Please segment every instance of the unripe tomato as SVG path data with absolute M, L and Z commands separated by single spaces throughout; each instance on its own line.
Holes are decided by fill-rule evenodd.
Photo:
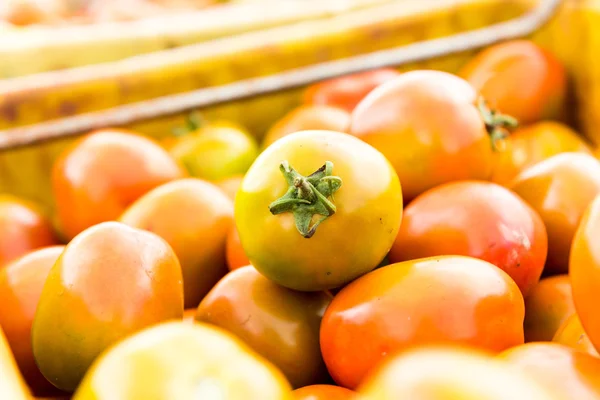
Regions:
M 572 348 L 586 353 L 596 357 L 600 357 L 584 330 L 578 315 L 575 313 L 565 320 L 557 331 L 552 340 L 554 342 L 568 346 Z
M 172 248 L 160 236 L 115 222 L 105 222 L 83 231 L 70 242 L 50 271 L 42 291 L 32 328 L 32 344 L 35 360 L 43 375 L 55 386 L 66 391 L 73 391 L 93 361 L 102 351 L 127 336 L 148 326 L 170 319 L 183 319 L 183 290 L 181 268 Z
M 513 346 L 523 343 L 523 329 L 524 307 L 523 298 L 516 284 L 506 273 L 488 262 L 464 256 L 441 256 L 392 264 L 373 271 L 359 278 L 345 287 L 336 295 L 325 313 L 321 326 L 321 347 L 326 364 L 331 375 L 339 385 L 350 388 L 356 388 L 367 374 L 389 355 L 417 346 L 433 344 L 455 344 L 471 346 L 491 351 L 501 351 Z
M 227 265 L 230 271 L 232 271 L 238 268 L 246 266 L 250 264 L 250 262 L 243 249 L 241 243 L 237 229 L 234 225 L 227 235 L 226 244 L 226 257 Z
M 300 388 L 293 391 L 294 400 L 358 400 L 358 396 L 356 392 L 339 386 L 322 384 L 320 385 L 311 385 Z
M 466 181 L 445 184 L 425 192 L 406 207 L 401 227 L 390 254 L 391 263 L 426 257 L 449 254 L 470 256 L 490 262 L 505 271 L 518 285 L 525 297 L 537 283 L 543 270 L 547 252 L 547 236 L 543 222 L 534 210 L 521 199 L 506 188 L 493 183 L 477 181 Z
M 554 56 L 531 41 L 525 40 L 515 40 L 505 42 L 486 48 L 465 65 L 459 74 L 472 84 L 477 91 L 481 93 L 492 106 L 502 112 L 510 114 L 523 124 L 527 124 L 545 119 L 555 119 L 563 116 L 567 82 L 565 69 Z
M 251 264 L 262 274 L 283 286 L 298 290 L 315 291 L 338 287 L 375 268 L 389 251 L 399 227 L 402 213 L 402 192 L 396 173 L 382 154 L 370 146 L 348 134 L 330 131 L 302 131 L 278 140 L 260 155 L 245 176 L 235 201 L 235 220 L 243 248 Z

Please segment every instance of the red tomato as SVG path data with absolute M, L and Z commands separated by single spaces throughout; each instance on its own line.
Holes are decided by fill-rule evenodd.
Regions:
M 356 392 L 338 386 L 330 385 L 326 385 L 311 385 L 300 388 L 293 391 L 294 400 L 353 400 L 358 398 Z

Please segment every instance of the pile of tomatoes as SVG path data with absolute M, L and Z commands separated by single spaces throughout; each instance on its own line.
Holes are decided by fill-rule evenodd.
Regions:
M 456 75 L 430 70 L 402 72 L 387 68 L 319 83 L 306 91 L 303 103 L 275 124 L 260 143 L 241 127 L 227 121 L 203 121 L 199 115 L 190 116 L 188 125 L 160 143 L 127 130 L 101 130 L 80 138 L 59 157 L 51 171 L 56 215 L 46 216 L 34 205 L 9 195 L 0 197 L 0 361 L 5 374 L 0 377 L 0 398 L 15 399 L 35 397 L 86 399 L 396 400 L 496 399 L 517 400 L 600 399 L 600 314 L 594 300 L 600 291 L 600 165 L 593 146 L 563 122 L 568 119 L 566 71 L 552 55 L 527 40 L 506 42 L 483 50 Z

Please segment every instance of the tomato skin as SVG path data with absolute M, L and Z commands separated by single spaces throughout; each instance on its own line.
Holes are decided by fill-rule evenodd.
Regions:
M 567 126 L 553 121 L 544 121 L 522 127 L 512 132 L 505 142 L 506 148 L 502 151 L 494 152 L 494 171 L 490 180 L 507 187 L 515 177 L 525 169 L 557 154 L 568 152 L 579 152 L 592 154 L 592 150 L 589 144 L 573 130 Z
M 230 271 L 249 265 L 251 264 L 247 257 L 241 244 L 238 231 L 235 227 L 232 227 L 227 236 L 226 243 L 226 255 L 227 265 Z
M 143 196 L 130 206 L 120 218 L 121 222 L 133 227 L 150 231 L 165 239 L 173 249 L 181 265 L 184 284 L 185 308 L 197 307 L 201 300 L 227 271 L 225 259 L 225 245 L 227 234 L 233 226 L 233 202 L 212 183 L 193 178 L 188 178 L 167 183 L 154 189 Z
M 50 221 L 31 203 L 8 194 L 0 194 L 0 268 L 11 261 L 35 249 L 47 246 L 58 244 L 58 241 L 52 229 Z
M 101 356 L 93 365 L 75 394 L 72 400 L 125 400 L 129 399 L 184 400 L 216 398 L 231 400 L 292 400 L 291 388 L 282 373 L 236 338 L 221 329 L 200 323 L 188 324 L 181 322 L 169 322 L 148 328 L 122 341 Z
M 524 375 L 530 375 L 564 399 L 596 399 L 600 397 L 600 359 L 560 344 L 548 342 L 536 342 L 518 346 L 501 353 L 498 357 L 509 362 Z
M 339 386 L 322 384 L 320 385 L 312 385 L 299 388 L 293 391 L 294 400 L 353 400 L 358 399 L 357 393 L 348 389 Z
M 375 268 L 382 260 L 390 249 L 399 227 L 402 213 L 402 194 L 398 178 L 390 164 L 381 153 L 350 135 L 331 131 L 302 131 L 278 140 L 261 154 L 248 172 L 236 197 L 234 215 L 242 246 L 252 265 L 265 276 L 283 286 L 302 291 L 316 291 L 338 287 Z M 296 227 L 292 213 L 272 215 L 268 205 L 284 196 L 289 187 L 279 167 L 284 160 L 304 177 L 314 172 L 328 161 L 333 163 L 333 175 L 340 177 L 343 183 L 333 197 L 337 211 L 318 226 L 315 235 L 308 239 L 302 236 Z
M 552 340 L 554 342 L 568 346 L 576 350 L 578 350 L 596 357 L 600 357 L 594 346 L 589 339 L 584 330 L 578 315 L 575 313 L 564 321 L 557 331 Z
M 31 329 L 38 302 L 49 271 L 64 249 L 64 246 L 50 246 L 33 251 L 22 256 L 0 269 L 0 325 L 3 329 L 18 366 L 28 385 L 36 395 L 48 395 L 57 393 L 56 388 L 45 379 L 36 365 L 31 344 Z
M 470 349 L 454 347 L 433 347 L 427 346 L 402 353 L 393 357 L 385 363 L 366 380 L 359 390 L 365 400 L 418 399 L 453 400 L 556 400 L 560 399 L 534 379 L 515 372 L 510 366 L 484 353 Z
M 525 306 L 526 310 L 524 323 L 525 337 L 525 342 L 542 341 L 550 341 L 565 320 L 575 313 L 570 280 L 568 274 L 563 274 L 549 277 L 542 279 L 531 291 L 525 301 Z
M 425 192 L 406 207 L 401 227 L 390 254 L 391 263 L 432 256 L 451 254 L 475 257 L 489 262 L 499 267 L 513 278 L 525 297 L 538 281 L 543 270 L 547 252 L 547 238 L 545 228 L 539 216 L 525 202 L 507 189 L 494 183 L 477 181 L 465 181 L 445 184 Z
M 235 175 L 230 177 L 215 181 L 213 183 L 222 190 L 223 190 L 226 195 L 233 201 L 238 190 L 241 185 L 243 179 L 243 175 Z
M 161 146 L 150 139 L 128 131 L 112 129 L 107 129 L 94 132 L 80 139 L 61 155 L 54 165 L 52 172 L 52 185 L 61 228 L 67 239 L 71 239 L 85 229 L 101 222 L 117 219 L 129 204 L 153 188 L 169 181 L 182 177 L 185 173 Z
M 533 207 L 541 217 L 547 229 L 548 237 L 548 256 L 545 270 L 552 273 L 564 273 L 568 271 L 570 249 L 576 229 L 586 208 L 596 195 L 600 194 L 600 162 L 590 155 L 579 153 L 562 153 L 554 156 L 527 169 L 517 176 L 511 185 L 511 189 Z
M 32 328 L 32 344 L 35 360 L 43 375 L 55 386 L 66 391 L 73 391 L 94 359 L 105 349 L 122 338 L 150 325 L 169 319 L 183 319 L 183 285 L 180 265 L 172 249 L 163 239 L 154 234 L 133 228 L 117 222 L 104 222 L 86 230 L 72 240 L 51 269 L 42 291 Z
M 324 292 L 297 292 L 277 285 L 260 274 L 251 265 L 233 271 L 220 281 L 202 301 L 198 307 L 195 320 L 218 326 L 237 336 L 257 352 L 280 368 L 294 387 L 299 387 L 324 381 L 327 377 L 327 371 L 321 355 L 319 344 L 319 329 L 322 316 L 332 297 Z
M 476 106 L 477 94 L 468 83 L 460 78 L 444 72 L 423 70 L 408 72 L 392 81 L 385 83 L 372 92 L 357 106 L 352 115 L 350 133 L 378 149 L 391 161 L 401 181 L 405 201 L 410 201 L 424 191 L 447 182 L 470 179 L 488 179 L 492 171 L 492 145 L 480 112 Z
M 491 106 L 516 118 L 522 124 L 527 124 L 546 119 L 556 119 L 563 116 L 567 82 L 565 69 L 553 55 L 528 40 L 513 40 L 491 46 L 482 51 L 463 67 L 459 75 L 471 83 L 477 91 L 482 94 Z
M 183 315 L 183 321 L 186 322 L 190 323 L 194 323 L 195 320 L 196 308 L 188 308 L 190 309 L 185 309 Z
M 305 104 L 325 105 L 339 108 L 348 112 L 352 112 L 359 102 L 374 89 L 384 83 L 394 79 L 401 75 L 399 71 L 389 68 L 383 68 L 349 75 L 329 80 L 311 86 L 305 91 L 304 100 Z
M 29 400 L 31 395 L 20 373 L 2 328 L 0 326 L 0 369 L 2 370 L 2 374 L 0 377 L 0 398 L 14 400 Z
M 351 389 L 356 388 L 368 373 L 390 354 L 406 350 L 412 347 L 433 344 L 460 344 L 492 351 L 500 351 L 523 342 L 523 326 L 524 310 L 523 297 L 513 280 L 500 269 L 482 260 L 460 256 L 441 256 L 392 264 L 373 271 L 359 278 L 342 289 L 335 297 L 325 313 L 321 326 L 321 347 L 326 364 L 331 375 L 338 384 Z
M 342 132 L 347 132 L 350 121 L 350 114 L 342 109 L 323 105 L 301 105 L 287 114 L 273 125 L 264 137 L 262 145 L 263 149 L 267 147 L 280 138 L 299 131 L 310 130 L 328 130 Z

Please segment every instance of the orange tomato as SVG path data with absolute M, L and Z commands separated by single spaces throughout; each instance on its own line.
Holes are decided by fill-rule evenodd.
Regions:
M 542 383 L 561 398 L 566 399 L 600 399 L 600 359 L 560 344 L 537 342 L 518 346 L 501 353 L 498 357 L 509 362 L 522 374 L 531 376 Z
M 346 132 L 350 122 L 350 113 L 341 109 L 324 105 L 302 105 L 291 111 L 273 125 L 266 134 L 262 144 L 263 148 L 267 147 L 277 140 L 292 133 L 305 130 L 328 130 L 342 132 Z
M 186 309 L 184 310 L 183 319 L 184 322 L 193 323 L 195 319 L 196 309 L 197 308 L 189 308 L 191 309 Z
M 524 329 L 526 342 L 541 341 L 550 341 L 563 322 L 575 312 L 569 276 L 565 274 L 542 279 L 531 291 L 525 301 L 525 311 Z
M 548 236 L 548 254 L 546 266 L 546 271 L 553 273 L 564 273 L 568 271 L 570 249 L 576 229 L 586 208 L 596 195 L 600 194 L 600 162 L 590 155 L 579 153 L 565 153 L 556 155 L 537 164 L 527 169 L 517 176 L 510 188 L 534 208 L 541 217 L 546 227 Z
M 0 194 L 0 268 L 9 262 L 37 248 L 58 244 L 57 238 L 54 234 L 50 221 L 45 217 L 35 205 L 31 203 L 8 194 Z
M 487 261 L 499 267 L 514 279 L 525 297 L 536 284 L 543 270 L 547 252 L 547 238 L 545 228 L 539 216 L 523 200 L 507 189 L 494 183 L 475 181 L 465 181 L 441 185 L 422 194 L 406 207 L 399 233 L 389 255 L 391 263 L 431 256 L 452 254 L 470 256 Z
M 124 130 L 107 129 L 92 133 L 78 140 L 59 157 L 52 170 L 52 183 L 60 226 L 69 240 L 85 229 L 98 223 L 117 219 L 128 206 L 148 191 L 166 182 L 182 177 L 183 172 L 176 162 L 161 146 L 150 139 Z
M 560 123 L 551 121 L 543 121 L 515 130 L 506 140 L 504 150 L 494 153 L 494 167 L 491 180 L 499 184 L 506 186 L 521 172 L 527 168 L 554 155 L 566 152 L 580 152 L 590 154 L 592 153 L 590 145 L 572 129 Z
M 120 221 L 130 226 L 150 231 L 165 239 L 173 249 L 179 260 L 182 269 L 184 285 L 185 307 L 190 308 L 196 307 L 204 296 L 227 271 L 225 260 L 225 244 L 227 234 L 233 226 L 233 202 L 220 190 L 210 183 L 194 178 L 188 178 L 164 184 L 147 193 L 130 206 L 121 217 Z
M 229 232 L 227 237 L 226 244 L 226 258 L 228 267 L 230 271 L 232 271 L 238 268 L 250 265 L 250 262 L 243 249 L 241 243 L 237 229 L 236 230 L 235 225 Z
M 459 75 L 471 83 L 476 90 L 484 96 L 491 106 L 518 119 L 520 123 L 527 124 L 544 119 L 555 119 L 563 116 L 567 82 L 565 69 L 553 55 L 528 40 L 513 40 L 491 46 L 481 52 L 462 68 Z
M 460 256 L 441 256 L 392 264 L 375 270 L 357 279 L 342 289 L 335 297 L 325 313 L 321 326 L 321 347 L 326 364 L 331 375 L 339 385 L 350 388 L 356 388 L 367 374 L 389 355 L 412 347 L 433 344 L 460 344 L 493 351 L 499 351 L 523 343 L 523 329 L 524 307 L 523 298 L 516 284 L 506 273 L 486 261 Z
M 222 180 L 212 182 L 218 187 L 233 201 L 235 198 L 235 196 L 241 185 L 243 179 L 243 175 L 234 175 L 234 176 L 222 179 Z
M 564 321 L 557 331 L 552 341 L 558 343 L 571 347 L 575 349 L 589 354 L 593 356 L 599 357 L 598 353 L 585 332 L 577 314 L 573 314 Z
M 352 400 L 357 399 L 357 393 L 348 389 L 339 386 L 322 384 L 320 385 L 312 385 L 293 390 L 294 400 Z
M 31 329 L 35 313 L 44 284 L 50 270 L 64 249 L 64 246 L 51 246 L 31 252 L 13 261 L 0 271 L 0 325 L 3 329 L 18 366 L 28 385 L 36 395 L 49 395 L 57 392 L 56 388 L 46 380 L 39 370 L 35 362 L 31 345 Z
M 294 387 L 299 387 L 324 381 L 328 374 L 321 355 L 319 343 L 319 328 L 324 311 L 331 301 L 331 296 L 324 292 L 298 292 L 279 286 L 259 273 L 251 265 L 233 271 L 220 281 L 201 302 L 197 309 L 196 320 L 218 326 L 234 334 L 256 351 L 275 365 L 283 372 Z
M 473 88 L 463 79 L 444 72 L 424 70 L 408 72 L 397 78 L 380 86 L 361 101 L 353 113 L 349 132 L 381 151 L 393 165 L 401 181 L 405 202 L 410 201 L 422 192 L 446 182 L 470 179 L 488 179 L 492 171 L 492 143 L 481 111 L 477 105 L 477 95 Z
M 181 268 L 172 248 L 160 236 L 115 222 L 105 222 L 88 229 L 75 237 L 67 246 L 50 271 L 42 291 L 32 326 L 32 344 L 34 357 L 41 372 L 54 386 L 66 391 L 73 391 L 94 359 L 107 348 L 127 336 L 148 326 L 170 319 L 183 319 L 183 290 Z
M 312 85 L 306 90 L 303 101 L 307 104 L 324 105 L 336 107 L 351 112 L 364 97 L 374 89 L 384 83 L 396 78 L 402 74 L 398 71 L 390 68 L 383 68 L 349 75 L 338 78 L 327 80 L 323 82 Z
M 2 328 L 0 328 L 0 370 L 2 373 L 0 376 L 0 399 L 21 400 L 29 400 L 31 397 L 24 380 L 20 373 Z

